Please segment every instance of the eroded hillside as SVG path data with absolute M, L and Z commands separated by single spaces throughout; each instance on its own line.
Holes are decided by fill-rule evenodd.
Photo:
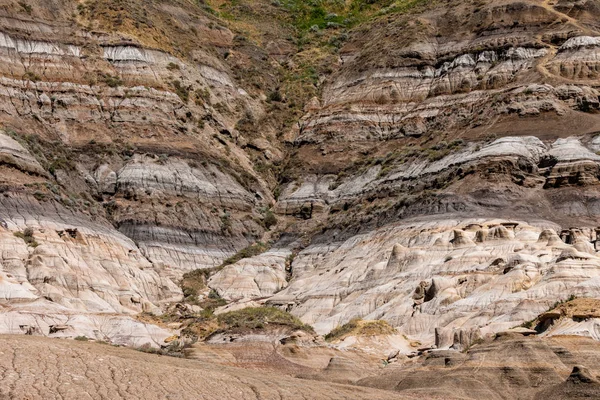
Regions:
M 600 157 L 600 71 L 600 2 L 593 0 L 420 1 L 416 0 L 347 1 L 179 0 L 33 1 L 0 1 L 0 287 L 3 294 L 0 333 L 24 333 L 58 337 L 82 336 L 120 344 L 162 346 L 176 338 L 197 339 L 199 330 L 211 335 L 218 313 L 267 303 L 288 311 L 323 334 L 356 318 L 384 319 L 413 341 L 428 345 L 457 334 L 465 344 L 530 321 L 557 301 L 573 297 L 597 297 L 598 246 Z M 586 327 L 566 328 L 564 332 L 597 338 L 595 318 Z

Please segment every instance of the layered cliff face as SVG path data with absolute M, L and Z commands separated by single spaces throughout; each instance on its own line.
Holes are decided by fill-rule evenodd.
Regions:
M 352 211 L 334 218 L 340 224 L 353 220 L 356 213 L 354 206 L 366 200 L 379 209 L 364 218 L 374 220 L 463 210 L 497 216 L 526 193 L 539 192 L 542 197 L 555 197 L 565 184 L 581 183 L 588 169 L 595 170 L 594 163 L 583 162 L 587 150 L 573 150 L 578 156 L 556 161 L 556 154 L 567 148 L 566 137 L 572 147 L 576 140 L 591 142 L 598 129 L 597 53 L 595 16 L 598 12 L 597 2 L 572 2 L 480 2 L 475 5 L 459 1 L 425 7 L 421 13 L 379 19 L 354 33 L 340 52 L 342 64 L 323 87 L 322 97 L 300 121 L 296 152 L 303 168 L 314 171 L 309 184 L 290 186 L 278 206 L 284 212 L 297 213 L 299 204 L 310 203 L 317 212 L 343 209 Z M 503 192 L 522 192 L 514 198 L 479 210 L 476 203 L 485 202 L 486 191 L 502 187 Z M 497 157 L 497 150 L 512 142 L 523 153 Z M 404 198 L 403 205 L 393 210 L 386 204 L 389 199 L 396 204 L 399 197 Z M 580 212 L 577 217 L 591 222 L 596 220 L 592 213 Z M 563 213 L 550 213 L 552 219 L 562 224 Z M 426 194 L 427 189 L 444 197 L 436 199 Z M 538 150 L 527 150 L 537 139 Z M 414 204 L 425 194 L 426 204 Z M 535 214 L 546 217 L 545 206 Z M 494 140 L 508 135 L 522 138 Z M 552 198 L 552 208 L 562 207 Z M 468 153 L 469 161 L 457 156 Z M 584 184 L 594 184 L 598 179 L 590 179 Z M 536 190 L 554 187 L 559 190 Z
M 427 343 L 455 331 L 464 335 L 493 333 L 529 321 L 555 301 L 570 296 L 597 296 L 595 251 L 600 163 L 599 25 L 600 5 L 597 1 L 437 1 L 269 2 L 121 1 L 80 2 L 68 1 L 0 3 L 0 236 L 4 332 L 72 336 L 80 332 L 102 340 L 161 343 L 173 333 L 130 318 L 143 311 L 159 314 L 184 297 L 178 283 L 185 272 L 211 268 L 203 295 L 216 294 L 232 307 L 266 302 L 284 308 L 324 333 L 356 317 L 386 320 L 407 335 Z M 239 260 L 241 249 L 263 240 L 265 252 Z M 566 228 L 573 228 L 568 240 L 557 236 Z
M 233 34 L 204 6 L 181 2 L 65 2 L 3 2 L 0 6 L 0 188 L 1 253 L 4 333 L 22 332 L 74 336 L 78 334 L 132 344 L 159 343 L 172 333 L 117 315 L 133 315 L 143 311 L 160 313 L 161 305 L 182 299 L 178 281 L 186 270 L 214 267 L 264 234 L 264 214 L 272 202 L 273 174 L 260 176 L 253 168 L 258 162 L 278 163 L 284 156 L 271 123 L 261 123 L 261 130 L 240 132 L 242 126 L 253 126 L 266 118 L 265 96 L 273 82 L 267 80 L 262 89 L 241 87 L 231 67 L 236 64 L 237 72 L 246 70 L 234 58 L 262 57 L 262 49 L 247 44 L 227 64 L 226 53 L 238 47 Z M 250 67 L 256 68 L 266 61 L 260 60 Z
M 406 334 L 433 344 L 436 330 L 470 335 L 474 329 L 486 334 L 514 327 L 531 319 L 554 302 L 572 295 L 596 298 L 595 251 L 599 168 L 597 135 L 600 130 L 597 46 L 599 3 L 592 1 L 566 2 L 518 1 L 469 3 L 452 1 L 405 5 L 405 13 L 386 14 L 390 7 L 351 31 L 339 52 L 339 62 L 321 86 L 321 95 L 307 103 L 305 115 L 300 119 L 276 211 L 306 221 L 295 226 L 296 231 L 313 238 L 292 261 L 288 286 L 279 292 L 285 265 L 261 255 L 225 268 L 208 284 L 231 301 L 265 298 L 264 288 L 272 288 L 268 303 L 285 308 L 324 334 L 356 317 L 387 320 Z M 563 228 L 582 228 L 577 240 L 557 239 Z M 248 273 L 248 264 L 256 266 L 254 275 Z

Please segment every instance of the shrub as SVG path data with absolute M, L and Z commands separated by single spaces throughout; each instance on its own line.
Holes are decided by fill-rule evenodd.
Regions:
M 100 74 L 98 78 L 99 81 L 104 83 L 110 87 L 115 88 L 122 85 L 123 81 L 117 75 L 113 76 L 109 74 Z
M 197 296 L 200 290 L 206 288 L 206 284 L 209 277 L 213 269 L 205 268 L 207 269 L 197 269 L 186 273 L 182 276 L 181 286 L 183 293 L 185 299 Z
M 263 219 L 264 226 L 268 229 L 277 224 L 277 218 L 274 213 L 270 210 L 268 210 L 265 214 L 264 221 Z
M 276 201 L 277 200 L 278 200 L 281 194 L 281 187 L 279 184 L 273 191 L 273 195 Z
M 354 318 L 347 323 L 337 327 L 332 330 L 332 331 L 325 335 L 325 340 L 329 341 L 340 338 L 350 333 L 355 330 L 358 326 L 360 319 L 358 318 Z
M 188 103 L 189 98 L 189 94 L 190 88 L 183 85 L 182 84 L 179 80 L 174 80 L 176 81 L 171 82 L 172 87 L 174 88 L 175 92 L 180 98 L 184 103 Z
M 47 199 L 46 194 L 43 192 L 38 190 L 34 192 L 33 195 L 36 199 L 36 200 L 41 201 L 46 201 Z
M 85 336 L 77 336 L 73 339 L 75 340 L 80 341 L 88 341 L 89 339 Z
M 24 78 L 31 81 L 36 82 L 40 81 L 41 78 L 36 74 L 30 71 L 29 71 L 24 74 Z
M 31 15 L 33 10 L 32 6 L 24 2 L 20 2 L 18 3 L 21 7 L 27 14 Z
M 225 211 L 223 215 L 222 214 L 220 218 L 221 220 L 221 230 L 224 232 L 230 232 L 232 227 L 231 216 L 229 212 Z
M 170 157 L 166 154 L 160 154 L 157 161 L 158 164 L 162 165 L 166 164 L 169 158 Z
M 36 248 L 39 244 L 35 239 L 33 236 L 34 232 L 32 228 L 26 228 L 24 231 L 20 232 L 14 232 L 14 236 L 20 238 L 25 241 L 25 243 L 29 246 Z
M 277 89 L 276 91 L 270 92 L 268 96 L 268 100 L 271 102 L 280 102 L 284 99 L 283 98 L 281 94 Z

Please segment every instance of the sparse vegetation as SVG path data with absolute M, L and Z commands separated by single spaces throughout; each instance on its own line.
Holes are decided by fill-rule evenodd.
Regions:
M 26 244 L 31 247 L 36 247 L 40 244 L 35 240 L 34 236 L 34 232 L 32 228 L 27 228 L 23 231 L 14 232 L 13 235 L 25 241 Z
M 275 215 L 271 210 L 267 210 L 264 215 L 263 222 L 263 224 L 266 229 L 270 229 L 271 227 L 276 225 L 278 221 L 276 216 Z
M 41 79 L 38 75 L 33 72 L 29 71 L 27 71 L 24 75 L 24 79 L 31 80 L 29 81 L 37 82 L 41 80 Z
M 146 353 L 180 358 L 184 357 L 182 350 L 189 347 L 190 342 L 180 342 L 179 340 L 175 340 L 171 342 L 166 346 L 160 347 L 153 346 L 149 343 L 146 343 L 140 346 L 135 348 L 135 350 Z
M 31 15 L 33 11 L 33 7 L 30 5 L 22 1 L 18 3 L 21 7 L 27 14 Z
M 330 341 L 337 339 L 340 339 L 354 331 L 358 326 L 360 319 L 356 318 L 352 319 L 348 322 L 333 329 L 333 330 L 324 336 L 325 340 Z
M 221 228 L 222 232 L 230 232 L 232 227 L 231 216 L 229 212 L 228 211 L 224 211 L 222 215 L 220 216 L 221 224 Z
M 577 295 L 572 294 L 567 298 L 562 300 L 558 300 L 545 311 L 549 312 L 553 310 L 566 303 L 573 301 L 573 300 L 577 299 Z M 538 317 L 535 318 L 531 320 L 525 322 L 518 326 L 530 329 L 531 329 L 535 328 L 538 322 Z
M 292 15 L 293 23 L 300 32 L 304 32 L 309 31 L 314 33 L 324 29 L 350 28 L 366 20 L 372 16 L 397 12 L 406 12 L 417 6 L 427 2 L 425 0 L 354 0 L 343 2 L 332 0 L 313 0 L 309 1 L 299 0 L 283 0 L 281 3 L 286 10 Z
M 169 155 L 167 154 L 160 154 L 158 157 L 157 163 L 161 165 L 162 165 L 166 164 L 169 158 Z
M 233 264 L 244 258 L 249 258 L 260 254 L 268 250 L 270 246 L 269 245 L 259 241 L 259 242 L 254 243 L 239 251 L 234 255 L 228 258 L 222 263 L 221 267 L 228 265 Z
M 280 91 L 278 90 L 276 90 L 270 93 L 269 92 L 268 100 L 271 102 L 280 102 L 284 99 L 283 98 Z
M 98 82 L 102 82 L 104 83 L 108 86 L 112 88 L 115 88 L 120 86 L 123 85 L 123 80 L 122 82 L 121 78 L 116 75 L 115 76 L 108 74 L 103 74 L 103 73 L 98 75 Z
M 207 281 L 210 276 L 214 271 L 214 269 L 205 268 L 203 269 L 198 269 L 185 273 L 182 278 L 180 285 L 182 289 L 184 297 L 184 301 L 191 302 L 193 298 L 197 296 L 201 290 L 206 288 Z
M 568 298 L 560 300 L 557 300 L 553 305 L 548 308 L 546 312 L 552 311 L 561 305 L 574 300 L 577 298 L 574 294 L 571 294 Z
M 188 86 L 184 86 L 179 80 L 175 80 L 171 82 L 171 85 L 175 91 L 175 92 L 180 98 L 183 102 L 187 104 L 189 100 L 189 95 L 191 88 Z
M 276 326 L 279 325 L 302 330 L 309 332 L 314 332 L 313 328 L 303 323 L 296 317 L 286 312 L 274 307 L 249 307 L 243 309 L 222 314 L 217 317 L 219 323 L 225 325 L 227 330 L 244 330 L 263 329 L 270 325 Z
M 295 251 L 287 257 L 286 258 L 285 262 L 286 280 L 287 281 L 289 282 L 291 280 L 293 272 L 293 263 L 297 254 Z
M 340 340 L 350 335 L 361 336 L 370 336 L 394 334 L 396 332 L 394 328 L 389 325 L 386 321 L 382 320 L 364 321 L 358 318 L 354 318 L 347 323 L 337 327 L 325 336 L 326 341 Z

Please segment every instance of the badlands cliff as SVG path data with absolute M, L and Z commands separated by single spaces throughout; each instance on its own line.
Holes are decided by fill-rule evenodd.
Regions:
M 414 368 L 436 369 L 441 359 L 429 351 L 448 352 L 455 376 L 466 376 L 485 356 L 470 353 L 471 346 L 485 346 L 481 354 L 504 353 L 528 345 L 536 355 L 553 351 L 562 364 L 552 368 L 557 391 L 569 391 L 574 361 L 556 350 L 563 337 L 578 337 L 564 346 L 571 349 L 600 340 L 597 314 L 549 316 L 547 312 L 563 300 L 600 298 L 600 3 L 596 0 L 355 0 L 351 1 L 181 0 L 24 1 L 0 0 L 0 333 L 87 339 L 147 349 L 186 346 L 197 340 L 239 342 L 262 369 L 267 354 L 298 351 L 317 364 L 281 361 L 287 374 L 421 394 L 419 384 L 402 377 Z M 251 333 L 219 316 L 247 308 L 273 306 L 286 313 L 303 334 L 275 329 L 253 319 Z M 358 319 L 384 321 L 396 332 L 374 345 L 369 339 L 353 338 L 326 345 L 319 337 Z M 195 345 L 191 352 L 219 365 L 246 366 L 233 351 Z M 393 350 L 413 361 L 409 367 L 394 362 L 393 378 L 372 367 Z M 497 366 L 524 363 L 499 357 L 488 376 L 497 376 Z M 529 388 L 537 378 L 527 374 L 510 378 Z M 453 391 L 445 380 L 436 396 Z M 543 395 L 532 389 L 523 398 Z M 298 382 L 289 381 L 292 398 Z M 354 354 L 341 360 L 337 351 Z

